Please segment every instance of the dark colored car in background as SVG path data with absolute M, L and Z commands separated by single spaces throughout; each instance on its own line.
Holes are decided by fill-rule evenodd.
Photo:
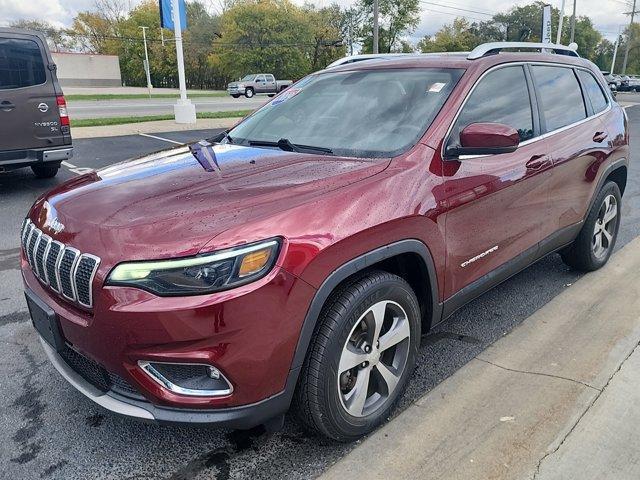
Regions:
M 299 81 L 226 133 L 194 146 L 182 146 L 75 178 L 40 197 L 30 210 L 23 226 L 21 264 L 29 310 L 46 353 L 59 372 L 84 395 L 115 413 L 162 422 L 208 423 L 245 429 L 262 423 L 276 429 L 292 404 L 303 424 L 315 432 L 340 441 L 349 441 L 369 432 L 389 417 L 413 370 L 421 335 L 476 297 L 551 252 L 560 252 L 567 265 L 586 271 L 599 269 L 611 256 L 618 230 L 629 158 L 627 119 L 595 65 L 563 46 L 532 45 L 555 53 L 507 53 L 512 43 L 483 45 L 468 54 L 364 61 L 319 72 Z
M 72 143 L 69 119 L 63 94 L 56 75 L 56 68 L 43 34 L 31 31 L 0 27 L 0 172 L 16 168 L 30 166 L 38 178 L 49 178 L 55 176 L 62 161 L 72 157 Z

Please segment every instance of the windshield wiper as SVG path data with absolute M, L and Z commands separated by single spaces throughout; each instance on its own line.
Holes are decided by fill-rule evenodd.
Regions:
M 255 140 L 249 140 L 248 142 L 250 146 L 266 146 L 277 147 L 285 151 L 290 151 L 294 152 L 303 153 L 306 151 L 318 152 L 328 154 L 333 154 L 332 150 L 328 148 L 298 144 L 291 143 L 288 139 L 282 138 L 276 142 L 271 141 Z

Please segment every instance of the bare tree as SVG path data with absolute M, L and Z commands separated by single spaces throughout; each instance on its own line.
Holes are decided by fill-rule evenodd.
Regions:
M 119 22 L 126 19 L 128 12 L 132 9 L 131 0 L 95 0 L 95 10 L 106 19 L 112 22 Z

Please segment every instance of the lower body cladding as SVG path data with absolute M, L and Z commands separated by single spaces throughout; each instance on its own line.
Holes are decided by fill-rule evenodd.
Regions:
M 72 307 L 40 284 L 23 262 L 23 274 L 32 317 L 48 358 L 61 375 L 79 391 L 94 402 L 115 413 L 144 420 L 166 423 L 212 424 L 243 429 L 264 424 L 286 412 L 293 396 L 298 368 L 290 368 L 307 305 L 314 292 L 312 288 L 279 268 L 258 282 L 230 291 L 205 296 L 160 298 L 146 292 L 124 287 L 97 288 L 93 316 Z M 57 342 L 37 322 L 33 304 L 39 304 L 51 321 L 52 329 L 60 329 Z M 182 310 L 175 309 L 181 299 L 185 302 Z

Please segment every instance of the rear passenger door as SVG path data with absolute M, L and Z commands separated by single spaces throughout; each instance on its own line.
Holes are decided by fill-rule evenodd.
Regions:
M 504 264 L 524 253 L 529 259 L 537 253 L 538 243 L 544 235 L 542 225 L 548 212 L 548 191 L 547 182 L 550 176 L 551 164 L 545 139 L 538 138 L 539 128 L 535 105 L 535 98 L 530 95 L 531 85 L 525 65 L 500 66 L 486 73 L 478 82 L 468 97 L 453 125 L 446 145 L 459 145 L 459 132 L 469 124 L 481 122 L 492 122 L 506 124 L 516 129 L 520 135 L 520 146 L 514 153 L 445 159 L 444 175 L 443 179 L 447 205 L 446 222 L 447 274 L 445 295 L 450 296 Z
M 268 74 L 264 77 L 266 77 L 266 91 L 270 93 L 276 92 L 277 91 L 275 78 L 272 74 Z
M 256 88 L 256 93 L 262 93 L 266 92 L 266 80 L 265 75 L 258 75 L 256 78 L 255 82 Z
M 542 129 L 546 133 L 553 159 L 553 174 L 549 183 L 549 190 L 551 210 L 550 221 L 554 231 L 575 229 L 584 218 L 595 188 L 595 179 L 598 166 L 605 161 L 608 151 L 608 134 L 599 114 L 609 108 L 609 102 L 593 77 L 589 72 L 569 66 L 551 65 L 532 65 L 531 68 L 540 107 Z
M 64 141 L 60 128 L 56 94 L 52 75 L 49 69 L 47 56 L 40 38 L 34 36 L 18 34 L 8 34 L 0 32 L 0 150 L 20 150 L 62 145 Z

